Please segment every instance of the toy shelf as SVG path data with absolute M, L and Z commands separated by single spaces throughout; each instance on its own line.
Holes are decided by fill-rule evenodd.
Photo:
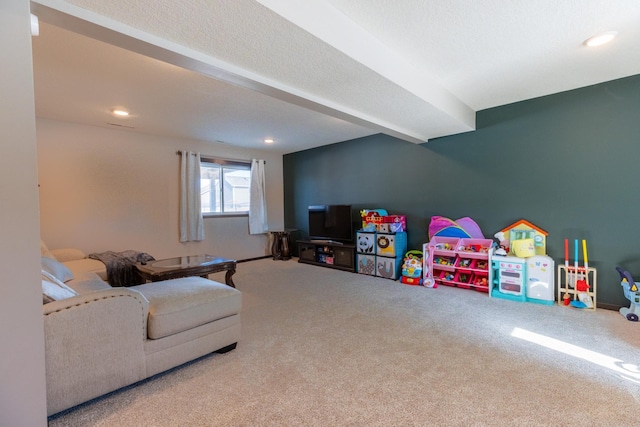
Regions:
M 572 266 L 558 265 L 557 270 L 557 298 L 560 305 L 564 305 L 564 298 L 565 294 L 569 296 L 569 302 L 580 301 L 579 296 L 581 292 L 576 289 L 576 284 L 577 280 L 584 280 L 590 289 L 586 292 L 592 301 L 592 307 L 585 307 L 584 310 L 595 310 L 597 305 L 597 294 L 596 290 L 597 280 L 597 272 L 595 268 L 590 267 L 586 269 L 583 267 L 578 267 L 576 272 L 576 268 Z
M 444 237 L 435 236 L 425 247 L 425 270 L 432 275 L 431 279 L 437 284 L 475 290 L 489 293 L 489 288 L 491 271 L 489 267 L 493 241 L 488 239 L 475 239 Z

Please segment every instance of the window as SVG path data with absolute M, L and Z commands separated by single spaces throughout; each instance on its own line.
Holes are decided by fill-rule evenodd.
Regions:
M 205 158 L 201 158 L 201 207 L 203 215 L 248 214 L 250 201 L 251 163 Z

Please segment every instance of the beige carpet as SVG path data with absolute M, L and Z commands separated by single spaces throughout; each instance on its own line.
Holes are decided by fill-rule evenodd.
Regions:
M 79 407 L 52 419 L 49 426 L 480 426 L 491 425 L 520 426 L 640 426 L 640 323 L 629 322 L 616 312 L 601 310 L 591 312 L 558 306 L 548 306 L 491 299 L 484 293 L 447 287 L 432 289 L 402 285 L 398 282 L 286 261 L 265 260 L 239 264 L 234 281 L 243 294 L 243 337 L 235 351 L 222 355 L 213 355 Z

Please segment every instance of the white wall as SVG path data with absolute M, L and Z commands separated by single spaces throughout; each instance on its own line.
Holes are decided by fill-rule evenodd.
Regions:
M 0 267 L 2 273 L 0 283 L 0 344 L 0 425 L 13 427 L 46 425 L 46 400 L 42 303 L 42 294 L 39 270 L 40 265 L 37 174 L 33 84 L 31 54 L 31 38 L 29 28 L 29 0 L 1 0 L 0 5 L 0 51 L 3 55 L 0 70 L 0 126 L 2 130 L 0 164 Z
M 201 154 L 223 158 L 249 160 L 256 157 L 266 160 L 266 185 L 269 228 L 275 231 L 284 227 L 284 216 L 282 155 L 233 147 L 225 144 L 147 135 L 135 132 L 76 124 L 39 118 L 37 122 L 37 138 L 41 212 L 40 221 L 42 238 L 50 248 L 77 247 L 88 253 L 110 250 L 117 251 L 132 249 L 147 252 L 157 258 L 206 253 L 237 259 L 244 259 L 269 255 L 266 235 L 248 235 L 248 217 L 216 218 L 204 218 L 206 240 L 200 242 L 179 243 L 179 174 L 180 160 L 176 150 L 198 150 Z

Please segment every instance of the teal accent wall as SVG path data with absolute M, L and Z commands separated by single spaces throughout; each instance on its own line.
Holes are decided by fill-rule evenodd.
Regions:
M 526 219 L 548 232 L 547 253 L 558 263 L 564 263 L 564 238 L 570 238 L 570 257 L 573 261 L 573 239 L 587 239 L 589 264 L 598 269 L 598 303 L 615 306 L 627 306 L 615 267 L 619 265 L 630 271 L 640 282 L 640 75 L 477 112 L 477 131 L 436 139 L 417 145 L 380 134 L 286 155 L 284 159 L 285 227 L 300 229 L 302 237 L 307 229 L 307 205 L 352 203 L 356 222 L 359 208 L 383 208 L 394 214 L 407 215 L 409 248 L 417 249 L 428 240 L 428 224 L 434 214 L 456 219 L 467 216 L 475 220 L 487 237 L 520 219 Z

